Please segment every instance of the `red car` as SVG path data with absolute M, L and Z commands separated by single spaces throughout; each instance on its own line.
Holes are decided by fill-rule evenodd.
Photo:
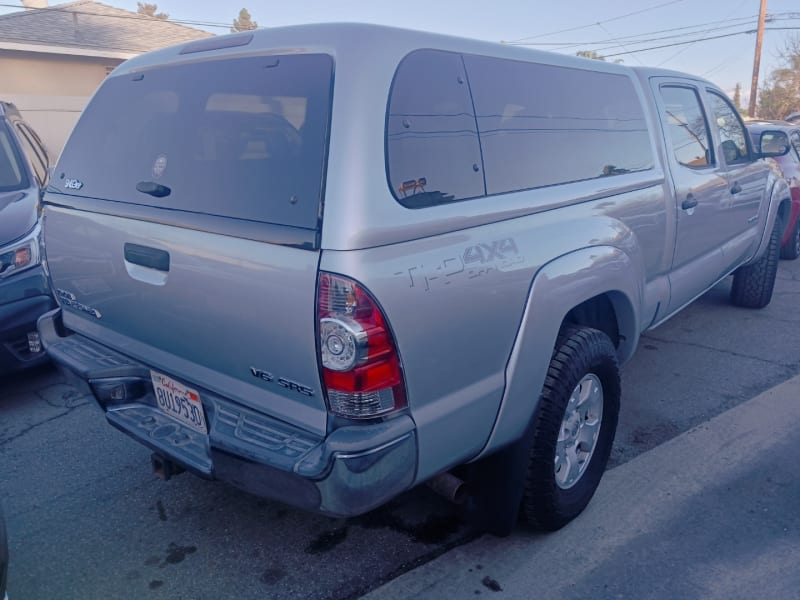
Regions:
M 781 121 L 749 121 L 746 125 L 753 144 L 757 146 L 762 130 L 785 130 L 790 140 L 789 152 L 783 156 L 767 159 L 780 172 L 790 186 L 792 204 L 789 223 L 783 236 L 781 248 L 781 258 L 790 259 L 796 259 L 800 254 L 800 205 L 800 122 L 796 123 Z

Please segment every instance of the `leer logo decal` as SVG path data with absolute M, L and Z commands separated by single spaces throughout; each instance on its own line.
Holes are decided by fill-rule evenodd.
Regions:
M 155 179 L 160 178 L 164 173 L 167 167 L 167 157 L 164 153 L 157 156 L 157 157 L 153 165 L 152 170 L 152 174 Z

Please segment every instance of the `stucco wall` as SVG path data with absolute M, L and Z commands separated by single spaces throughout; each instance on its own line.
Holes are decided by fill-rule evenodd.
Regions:
M 120 64 L 121 60 L 75 57 L 34 53 L 0 51 L 0 98 L 14 103 L 42 138 L 55 161 L 79 115 L 96 89 L 106 76 L 108 69 Z

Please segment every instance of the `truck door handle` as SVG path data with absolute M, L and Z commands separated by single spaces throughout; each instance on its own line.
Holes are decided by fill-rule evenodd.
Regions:
M 127 262 L 165 272 L 169 271 L 170 263 L 170 256 L 168 252 L 154 248 L 130 243 L 124 243 L 124 257 Z
M 698 202 L 695 197 L 690 193 L 682 203 L 680 207 L 684 210 L 688 210 L 693 208 L 697 206 Z
M 736 181 L 732 187 L 731 186 L 730 193 L 733 195 L 740 193 L 742 189 L 741 185 L 737 182 Z

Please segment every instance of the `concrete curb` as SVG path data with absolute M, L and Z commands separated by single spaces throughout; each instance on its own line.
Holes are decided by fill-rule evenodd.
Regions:
M 796 460 L 800 444 L 800 375 L 736 407 L 609 472 L 586 511 L 575 521 L 555 534 L 543 535 L 521 530 L 504 540 L 485 535 L 389 582 L 364 597 L 369 599 L 462 598 L 486 595 L 509 598 L 750 598 L 755 597 L 800 598 L 800 461 Z

